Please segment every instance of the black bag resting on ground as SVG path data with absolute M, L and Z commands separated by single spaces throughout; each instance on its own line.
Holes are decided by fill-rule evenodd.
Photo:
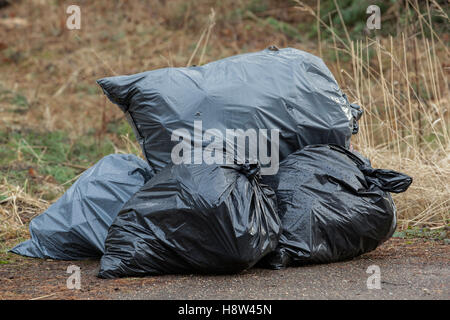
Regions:
M 396 209 L 389 192 L 397 193 L 406 191 L 412 181 L 411 177 L 391 170 L 373 169 L 367 159 L 344 148 L 332 145 L 316 145 L 307 147 L 288 156 L 281 164 L 277 176 L 266 177 L 266 182 L 277 192 L 278 208 L 283 230 L 277 249 L 262 260 L 261 265 L 277 269 L 300 264 L 333 262 L 348 259 L 373 250 L 392 235 L 396 227 Z
M 80 177 L 57 202 L 52 205 L 43 213 L 31 220 L 29 227 L 31 238 L 10 250 L 14 253 L 31 257 L 67 260 L 77 260 L 90 258 L 101 257 L 104 251 L 104 243 L 109 227 L 125 202 L 151 178 L 154 173 L 145 161 L 133 155 L 112 154 L 105 157 L 83 173 Z
M 196 67 L 176 68 L 166 68 L 125 76 L 118 76 L 99 79 L 98 83 L 111 101 L 119 106 L 126 115 L 132 126 L 146 158 L 154 170 L 158 172 L 171 161 L 171 153 L 174 147 L 181 140 L 191 145 L 197 144 L 202 148 L 219 139 L 225 150 L 234 144 L 234 135 L 227 136 L 226 130 L 240 129 L 235 134 L 242 135 L 249 130 L 259 129 L 257 160 L 263 168 L 268 167 L 267 161 L 262 157 L 272 149 L 277 154 L 272 154 L 273 161 L 282 160 L 290 154 L 307 145 L 331 143 L 348 147 L 352 133 L 357 133 L 357 121 L 363 112 L 359 107 L 350 103 L 344 93 L 340 90 L 334 77 L 321 59 L 306 52 L 291 48 L 279 49 L 262 51 L 234 56 Z M 201 123 L 199 134 L 195 134 L 194 122 Z M 255 160 L 253 156 L 242 155 L 238 160 Z M 263 137 L 270 142 L 268 147 L 261 148 Z M 198 163 L 190 160 L 182 163 Z M 176 134 L 174 130 L 183 130 Z
M 259 183 L 258 173 L 259 169 L 256 165 L 169 165 L 156 175 L 126 203 L 109 230 L 98 276 L 102 278 L 164 274 L 209 273 L 229 273 L 238 272 L 251 267 L 266 254 L 274 250 L 281 232 L 280 223 L 276 209 L 276 199 L 273 190 Z

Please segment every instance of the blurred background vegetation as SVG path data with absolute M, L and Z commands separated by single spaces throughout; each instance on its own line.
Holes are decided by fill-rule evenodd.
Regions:
M 450 172 L 448 119 L 449 95 L 448 79 L 449 71 L 449 3 L 445 0 L 385 0 L 381 1 L 321 0 L 300 1 L 262 0 L 136 0 L 126 1 L 0 0 L 0 241 L 17 241 L 28 236 L 27 223 L 59 197 L 83 171 L 105 155 L 116 152 L 141 154 L 130 127 L 119 109 L 106 100 L 95 80 L 107 76 L 133 73 L 164 67 L 179 67 L 195 64 L 199 65 L 235 54 L 260 50 L 272 45 L 297 48 L 321 56 L 351 100 L 363 106 L 366 112 L 361 121 L 361 132 L 353 141 L 354 146 L 372 159 L 375 166 L 396 169 L 412 175 L 415 181 L 409 192 L 394 197 L 399 209 L 399 225 L 400 229 L 417 228 L 444 231 L 449 227 Z M 67 5 L 76 4 L 81 7 L 81 30 L 66 29 Z M 366 9 L 372 3 L 381 8 L 381 30 L 368 30 Z

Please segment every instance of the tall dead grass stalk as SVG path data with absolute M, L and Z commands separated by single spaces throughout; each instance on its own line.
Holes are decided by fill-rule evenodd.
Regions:
M 368 37 L 364 40 L 352 40 L 344 24 L 345 39 L 340 38 L 330 20 L 328 25 L 313 8 L 297 0 L 298 8 L 311 14 L 325 30 L 331 33 L 336 59 L 338 74 L 337 79 L 351 100 L 363 106 L 365 113 L 360 122 L 360 133 L 353 138 L 353 143 L 357 149 L 370 158 L 376 167 L 390 168 L 405 172 L 413 177 L 414 181 L 408 192 L 394 196 L 398 209 L 398 219 L 401 227 L 415 226 L 437 228 L 448 226 L 450 215 L 450 178 L 449 133 L 448 129 L 449 117 L 449 92 L 448 81 L 441 59 L 448 59 L 448 49 L 433 28 L 428 0 L 426 13 L 420 12 L 417 1 L 408 0 L 407 4 L 413 9 L 419 22 L 420 29 L 413 33 L 405 29 L 399 36 L 386 38 Z M 340 61 L 345 56 L 351 61 L 350 68 L 342 69 Z M 337 1 L 334 2 L 342 24 L 342 15 Z

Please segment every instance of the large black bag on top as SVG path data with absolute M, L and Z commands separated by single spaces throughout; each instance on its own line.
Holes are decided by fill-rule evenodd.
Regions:
M 270 48 L 259 52 L 238 55 L 196 67 L 166 68 L 125 76 L 118 76 L 99 79 L 98 83 L 110 100 L 121 108 L 135 130 L 136 136 L 150 165 L 158 172 L 169 162 L 180 163 L 201 163 L 190 158 L 190 154 L 178 162 L 171 157 L 174 147 L 181 142 L 200 149 L 214 142 L 217 150 L 225 149 L 229 154 L 236 137 L 248 135 L 259 141 L 248 144 L 258 146 L 256 154 L 229 155 L 232 161 L 236 158 L 241 162 L 260 163 L 262 176 L 276 173 L 278 162 L 297 150 L 311 144 L 332 143 L 348 147 L 352 132 L 357 133 L 357 121 L 363 112 L 358 106 L 351 104 L 322 60 L 314 55 L 292 48 L 280 49 Z M 234 134 L 227 135 L 227 130 L 235 130 Z
M 280 169 L 277 175 L 268 177 L 267 182 L 277 192 L 278 208 L 282 223 L 283 232 L 276 250 L 260 264 L 277 269 L 289 266 L 308 263 L 325 263 L 348 259 L 373 250 L 392 235 L 396 227 L 396 209 L 389 192 L 404 192 L 412 182 L 412 177 L 391 170 L 373 169 L 369 161 L 358 154 L 338 146 L 328 145 L 316 145 L 307 147 L 288 156 L 280 165 Z
M 21 243 L 12 249 L 13 253 L 31 257 L 67 260 L 78 260 L 90 258 L 101 257 L 104 251 L 104 243 L 108 230 L 124 203 L 152 177 L 154 173 L 145 161 L 133 155 L 112 154 L 103 158 L 83 173 L 80 177 L 57 202 L 53 204 L 43 213 L 33 219 L 29 226 L 31 239 Z
M 208 273 L 228 273 L 237 272 L 251 267 L 261 258 L 276 247 L 281 230 L 280 223 L 276 209 L 276 200 L 273 190 L 259 183 L 257 175 L 259 168 L 252 165 L 234 165 L 230 166 L 206 165 L 182 165 L 168 166 L 155 176 L 126 203 L 109 230 L 98 276 L 104 278 L 165 274 Z

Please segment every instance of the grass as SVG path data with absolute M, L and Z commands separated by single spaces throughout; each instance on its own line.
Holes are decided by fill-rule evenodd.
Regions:
M 6 178 L 13 182 L 17 179 L 23 179 L 22 174 L 23 168 L 34 170 L 36 176 L 39 169 L 39 174 L 52 176 L 56 183 L 61 184 L 74 177 L 77 172 L 86 168 L 100 158 L 105 154 L 113 153 L 114 149 L 110 141 L 106 139 L 101 141 L 101 143 L 97 143 L 92 135 L 86 135 L 75 140 L 70 139 L 67 132 L 62 131 L 44 132 L 35 132 L 34 131 L 21 133 L 17 132 L 0 132 L 0 139 L 3 143 L 0 164 L 11 170 L 2 171 L 0 178 Z
M 74 138 L 64 131 L 34 131 L 26 130 L 15 132 L 0 131 L 0 244 L 6 241 L 10 244 L 25 239 L 28 233 L 27 225 L 31 219 L 42 212 L 54 201 L 60 197 L 63 193 L 79 176 L 83 171 L 91 166 L 105 155 L 113 153 L 133 153 L 139 155 L 140 150 L 133 140 L 130 126 L 123 119 L 115 123 L 109 123 L 106 129 L 105 137 L 99 138 L 93 132 Z M 118 144 L 124 146 L 123 150 L 117 147 L 113 141 L 119 137 L 122 141 Z
M 4 240 L 22 236 L 26 231 L 26 225 L 32 218 L 46 209 L 50 203 L 59 197 L 83 171 L 100 159 L 103 155 L 115 152 L 112 142 L 106 138 L 98 141 L 91 135 L 82 136 L 71 140 L 68 133 L 63 131 L 41 132 L 25 130 L 21 132 L 0 132 L 0 239 Z
M 282 2 L 275 0 L 257 0 L 224 2 L 211 0 L 153 2 L 150 9 L 146 1 L 106 2 L 82 2 L 82 29 L 71 32 L 64 27 L 64 7 L 72 3 L 67 1 L 41 2 L 16 2 L 1 12 L 2 17 L 14 16 L 26 19 L 31 26 L 0 30 L 3 36 L 0 42 L 0 72 L 0 245 L 12 243 L 28 237 L 27 223 L 59 197 L 84 170 L 105 155 L 115 152 L 141 154 L 130 127 L 117 107 L 108 102 L 94 81 L 105 76 L 134 73 L 168 66 L 198 65 L 235 54 L 263 49 L 274 44 L 280 47 L 295 47 L 321 56 L 350 100 L 363 106 L 365 113 L 360 122 L 360 133 L 352 139 L 353 146 L 371 159 L 375 167 L 395 169 L 411 175 L 415 181 L 407 192 L 394 196 L 398 209 L 399 235 L 434 238 L 449 226 L 450 198 L 448 47 L 448 7 L 436 0 L 424 1 L 408 0 L 385 16 L 380 33 L 361 34 L 361 27 L 365 23 L 359 7 L 347 1 L 321 0 L 321 14 L 317 14 L 318 2 L 314 0 Z M 430 230 L 423 233 L 407 230 Z
M 298 0 L 299 8 L 317 18 L 320 25 L 331 34 L 331 40 L 325 40 L 332 46 L 337 62 L 330 67 L 350 99 L 365 107 L 365 113 L 360 122 L 360 132 L 353 141 L 354 145 L 372 160 L 374 166 L 402 171 L 412 176 L 415 181 L 407 192 L 393 196 L 398 207 L 399 224 L 401 229 L 412 227 L 428 227 L 433 230 L 448 227 L 450 220 L 450 202 L 449 129 L 449 118 L 448 109 L 449 95 L 447 73 L 444 62 L 448 57 L 448 50 L 443 41 L 434 30 L 430 10 L 422 12 L 415 1 L 408 1 L 416 22 L 413 26 L 405 25 L 397 37 L 367 37 L 363 40 L 354 40 L 345 32 L 335 33 L 333 21 L 324 21 L 317 14 L 314 8 Z M 335 7 L 338 13 L 341 8 Z
M 431 230 L 428 228 L 409 227 L 401 231 L 398 231 L 394 233 L 393 237 L 405 239 L 411 239 L 420 238 L 424 239 L 443 240 L 448 239 L 448 233 L 446 228 L 442 230 Z

